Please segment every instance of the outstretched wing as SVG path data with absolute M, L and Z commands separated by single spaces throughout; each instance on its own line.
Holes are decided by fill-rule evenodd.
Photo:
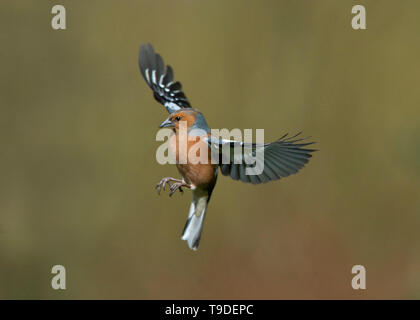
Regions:
M 166 107 L 169 113 L 171 113 L 182 108 L 187 108 L 191 107 L 189 102 L 182 90 L 182 86 L 180 82 L 174 82 L 173 77 L 173 70 L 169 65 L 165 66 L 164 62 L 160 55 L 155 53 L 153 47 L 149 44 L 141 44 L 139 52 L 139 66 L 142 75 L 151 89 L 153 90 L 155 99 Z
M 210 136 L 207 140 L 214 158 L 218 160 L 223 175 L 229 175 L 232 179 L 254 184 L 264 183 L 282 178 L 298 172 L 309 160 L 312 156 L 311 153 L 317 150 L 303 148 L 316 142 L 303 142 L 304 138 L 295 139 L 300 133 L 291 137 L 287 137 L 287 134 L 275 142 L 266 144 L 256 144 L 246 143 L 228 140 L 220 140 Z M 262 166 L 255 165 L 259 162 Z

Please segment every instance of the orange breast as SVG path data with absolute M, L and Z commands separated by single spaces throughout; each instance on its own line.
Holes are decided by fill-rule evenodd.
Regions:
M 171 150 L 176 157 L 177 167 L 180 173 L 186 182 L 197 187 L 204 187 L 213 185 L 216 179 L 216 174 L 215 176 L 217 165 L 215 164 L 211 164 L 211 155 L 210 150 L 206 142 L 202 141 L 198 136 L 194 139 L 181 140 L 177 134 L 174 134 L 170 139 L 170 144 Z

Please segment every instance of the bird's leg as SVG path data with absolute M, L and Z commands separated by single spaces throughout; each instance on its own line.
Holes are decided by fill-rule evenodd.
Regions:
M 190 187 L 192 186 L 188 184 L 183 181 L 179 181 L 181 182 L 176 182 L 171 185 L 170 187 L 171 191 L 169 195 L 170 196 L 172 196 L 175 192 L 175 191 L 179 189 L 180 192 L 183 193 L 182 187 L 192 188 Z
M 164 177 L 156 186 L 156 188 L 159 195 L 161 190 L 161 189 L 165 190 L 165 186 L 167 183 L 171 186 L 170 182 L 180 183 L 184 183 L 183 180 L 173 178 L 169 177 Z

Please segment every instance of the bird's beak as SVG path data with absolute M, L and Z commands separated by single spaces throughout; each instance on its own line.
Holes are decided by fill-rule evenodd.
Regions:
M 159 128 L 166 128 L 164 127 L 174 128 L 174 124 L 169 120 L 169 118 L 167 119 L 160 124 Z

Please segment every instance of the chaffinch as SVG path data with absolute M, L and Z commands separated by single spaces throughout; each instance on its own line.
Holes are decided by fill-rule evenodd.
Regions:
M 165 185 L 169 185 L 171 197 L 177 189 L 182 193 L 184 187 L 192 190 L 192 201 L 190 205 L 188 217 L 182 235 L 182 240 L 186 240 L 190 249 L 197 250 L 199 245 L 206 211 L 211 195 L 216 183 L 219 167 L 222 174 L 246 183 L 258 184 L 276 180 L 298 172 L 309 160 L 314 149 L 303 148 L 315 142 L 308 142 L 302 143 L 303 138 L 296 138 L 300 133 L 291 137 L 286 134 L 275 142 L 262 144 L 241 142 L 221 139 L 211 136 L 210 129 L 202 113 L 192 107 L 182 89 L 181 83 L 174 81 L 173 69 L 168 65 L 166 67 L 160 55 L 156 53 L 150 44 L 141 44 L 139 52 L 139 65 L 141 73 L 148 85 L 153 91 L 154 98 L 166 108 L 170 115 L 159 127 L 171 128 L 173 132 L 169 140 L 170 149 L 176 160 L 176 166 L 182 178 L 178 179 L 167 177 L 163 178 L 156 186 L 159 194 L 161 189 L 165 189 Z M 247 156 L 253 156 L 258 158 L 258 154 L 263 154 L 263 167 L 258 169 L 247 161 Z M 190 161 L 189 156 L 191 151 L 198 156 L 199 161 Z M 186 147 L 186 152 L 180 152 L 182 142 Z M 186 134 L 182 134 L 182 124 L 185 124 Z M 228 149 L 228 157 L 222 152 Z M 201 152 L 207 148 L 209 152 Z M 240 151 L 238 159 L 238 147 Z M 218 161 L 213 161 L 215 157 Z

